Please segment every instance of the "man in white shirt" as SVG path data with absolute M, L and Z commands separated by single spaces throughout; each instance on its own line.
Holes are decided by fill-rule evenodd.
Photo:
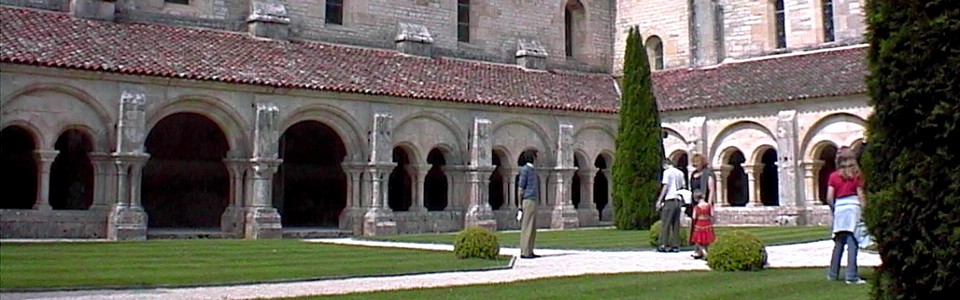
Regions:
M 658 238 L 658 252 L 679 252 L 680 240 L 679 229 L 680 231 L 680 217 L 682 204 L 682 200 L 677 191 L 683 187 L 684 183 L 684 176 L 682 172 L 674 167 L 670 160 L 666 159 L 662 162 L 664 170 L 662 178 L 662 186 L 658 198 L 657 207 L 660 212 L 661 228 L 660 234 Z

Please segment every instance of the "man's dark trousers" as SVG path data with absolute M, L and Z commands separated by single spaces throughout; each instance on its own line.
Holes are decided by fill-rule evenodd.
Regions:
M 661 230 L 658 239 L 658 245 L 662 246 L 668 249 L 673 248 L 678 248 L 680 245 L 680 233 L 679 235 L 680 225 L 681 202 L 677 200 L 666 200 L 660 212 L 661 226 Z

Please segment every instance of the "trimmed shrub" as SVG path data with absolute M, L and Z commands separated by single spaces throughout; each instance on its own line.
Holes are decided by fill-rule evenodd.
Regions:
M 755 271 L 763 269 L 767 262 L 767 254 L 764 245 L 761 240 L 754 235 L 748 232 L 740 230 L 735 230 L 718 236 L 716 242 L 710 246 L 708 254 L 708 265 L 711 269 L 721 271 Z
M 476 258 L 491 259 L 495 258 L 499 255 L 500 247 L 497 236 L 490 231 L 484 228 L 475 226 L 471 226 L 466 228 L 457 235 L 454 244 L 454 253 L 459 259 L 472 258 Z
M 960 81 L 957 75 L 960 65 L 960 0 L 872 0 L 865 2 L 866 8 L 869 74 L 866 79 L 866 85 L 874 110 L 867 123 L 867 144 L 862 164 L 867 190 L 864 218 L 877 246 L 884 265 L 876 269 L 872 295 L 874 299 L 945 299 L 960 288 L 960 227 L 960 153 Z
M 648 228 L 656 218 L 655 201 L 659 191 L 662 172 L 662 160 L 664 156 L 662 130 L 656 100 L 654 95 L 648 59 L 638 28 L 634 27 L 630 29 L 626 44 L 622 95 L 615 157 L 617 158 L 612 167 L 613 193 L 613 203 L 615 219 L 615 226 L 619 229 L 639 230 Z
M 658 246 L 658 240 L 662 224 L 662 220 L 658 220 L 651 225 L 649 234 L 650 238 L 649 244 L 654 247 Z M 686 246 L 690 245 L 689 240 L 689 228 L 685 227 L 680 227 L 680 242 L 681 246 Z

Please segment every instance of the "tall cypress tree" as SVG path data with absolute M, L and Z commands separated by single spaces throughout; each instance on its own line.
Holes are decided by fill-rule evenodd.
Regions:
M 613 168 L 615 224 L 618 229 L 648 229 L 657 215 L 654 206 L 659 191 L 662 172 L 662 161 L 664 154 L 661 123 L 650 74 L 650 68 L 646 52 L 638 28 L 634 27 L 629 30 L 625 53 L 624 72 L 616 152 Z
M 960 74 L 960 0 L 871 0 L 867 2 L 868 40 L 870 44 L 868 55 L 870 73 L 867 78 L 868 91 L 875 111 L 868 121 L 868 144 L 863 163 L 868 193 L 865 217 L 869 228 L 876 240 L 883 263 L 877 270 L 872 293 L 874 299 L 944 299 L 960 288 L 960 171 Z

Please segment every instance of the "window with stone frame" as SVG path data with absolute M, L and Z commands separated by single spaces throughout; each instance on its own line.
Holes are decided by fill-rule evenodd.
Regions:
M 787 45 L 786 40 L 786 21 L 784 0 L 774 0 L 773 20 L 774 22 L 775 34 L 774 36 L 776 44 L 776 48 L 779 49 L 786 48 Z
M 658 36 L 654 35 L 648 38 L 645 44 L 651 65 L 652 70 L 663 70 L 665 66 L 664 61 L 663 44 L 661 39 Z
M 833 42 L 835 39 L 834 14 L 833 5 L 834 5 L 833 0 L 821 0 L 823 33 L 824 42 Z
M 470 0 L 458 0 L 457 15 L 457 27 L 458 41 L 470 43 Z
M 343 0 L 326 0 L 325 23 L 332 24 L 343 25 Z
M 164 0 L 165 3 L 177 4 L 186 5 L 190 5 L 189 0 Z
M 586 40 L 585 21 L 586 15 L 584 5 L 578 0 L 568 0 L 564 10 L 564 25 L 565 57 L 576 57 L 577 52 L 582 52 L 583 45 L 580 45 Z

